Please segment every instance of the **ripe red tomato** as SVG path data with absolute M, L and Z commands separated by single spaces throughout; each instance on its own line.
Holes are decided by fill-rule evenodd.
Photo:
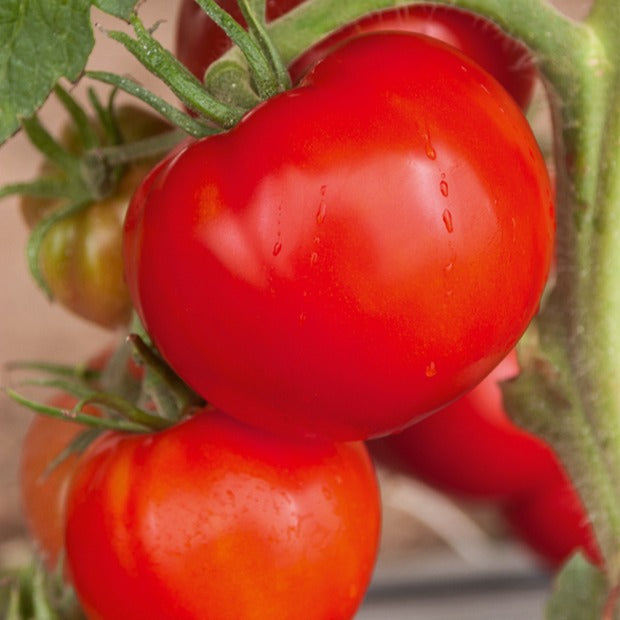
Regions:
M 536 436 L 519 428 L 511 422 L 503 408 L 500 382 L 518 375 L 518 364 L 515 353 L 511 352 L 477 387 L 443 409 L 398 433 L 370 442 L 371 453 L 383 463 L 412 475 L 445 492 L 473 499 L 506 500 L 527 493 L 555 478 L 559 467 L 557 459 L 549 446 Z
M 480 381 L 513 347 L 536 311 L 547 276 L 553 242 L 554 214 L 549 177 L 529 125 L 512 99 L 486 72 L 450 47 L 427 37 L 400 33 L 372 34 L 348 41 L 316 67 L 295 90 L 276 96 L 251 112 L 234 130 L 195 142 L 163 163 L 132 200 L 125 225 L 125 272 L 134 304 L 154 343 L 176 372 L 210 403 L 247 422 L 279 432 L 361 440 L 402 428 L 415 418 L 444 405 Z
M 559 568 L 576 550 L 581 550 L 593 564 L 603 566 L 603 560 L 585 509 L 571 482 L 564 473 L 559 470 L 553 482 L 539 489 L 537 493 L 508 504 L 503 508 L 503 513 L 513 532 L 547 564 L 553 568 Z
M 300 609 L 304 619 L 352 618 L 361 601 L 370 579 L 376 556 L 380 525 L 380 504 L 372 463 L 362 443 L 337 444 L 283 440 L 245 426 L 217 412 L 207 410 L 172 428 L 155 434 L 129 436 L 110 433 L 91 446 L 73 480 L 68 500 L 66 540 L 68 562 L 77 594 L 89 618 L 117 618 L 232 619 L 299 618 Z
M 66 496 L 70 482 L 80 459 L 79 454 L 73 454 L 60 462 L 52 469 L 48 471 L 49 466 L 85 428 L 79 424 L 40 415 L 36 415 L 30 423 L 22 444 L 20 466 L 20 488 L 22 509 L 26 526 L 46 566 L 51 570 L 55 568 L 60 554 L 64 546 L 64 521 Z M 76 404 L 77 399 L 67 394 L 59 394 L 49 402 L 51 406 L 70 410 Z M 93 415 L 100 415 L 97 409 L 87 406 L 86 411 Z
M 472 13 L 446 6 L 420 4 L 387 10 L 371 14 L 335 32 L 306 52 L 289 67 L 294 84 L 312 66 L 323 57 L 338 43 L 361 33 L 375 31 L 405 31 L 426 34 L 456 47 L 482 66 L 504 86 L 522 109 L 526 109 L 531 100 L 536 79 L 536 68 L 526 47 L 508 36 L 492 23 Z M 198 77 L 202 78 L 207 67 L 230 48 L 231 42 L 225 34 L 207 15 L 194 0 L 183 0 L 177 22 L 176 46 L 178 58 Z M 299 4 L 302 0 L 271 0 L 267 5 L 267 20 L 272 20 L 286 13 Z M 236 0 L 218 0 L 219 4 L 241 23 L 245 24 Z

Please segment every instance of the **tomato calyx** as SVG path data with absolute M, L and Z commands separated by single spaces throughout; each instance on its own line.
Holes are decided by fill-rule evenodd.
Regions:
M 172 426 L 191 414 L 196 408 L 205 407 L 206 403 L 185 385 L 140 335 L 133 333 L 110 355 L 101 372 L 37 362 L 10 364 L 9 370 L 33 370 L 41 372 L 46 376 L 23 380 L 19 385 L 58 389 L 75 397 L 78 401 L 69 409 L 35 401 L 10 388 L 6 390 L 7 395 L 20 404 L 39 414 L 80 423 L 85 427 L 84 436 L 79 435 L 59 460 L 74 452 L 80 452 L 102 432 L 111 430 L 129 433 L 155 432 Z
M 218 75 L 219 89 L 215 92 L 208 89 L 168 50 L 163 47 L 152 35 L 157 26 L 147 29 L 135 12 L 128 21 L 133 28 L 135 38 L 122 31 L 109 31 L 108 36 L 120 43 L 147 69 L 167 86 L 187 108 L 198 114 L 200 118 L 181 112 L 131 79 L 111 73 L 91 71 L 86 73 L 89 77 L 104 82 L 139 98 L 193 137 L 204 137 L 235 126 L 246 113 L 260 102 L 291 87 L 290 77 L 285 64 L 266 30 L 264 11 L 260 14 L 250 0 L 240 0 L 239 5 L 248 27 L 247 31 L 227 12 L 220 7 L 215 0 L 197 0 L 198 4 L 217 25 L 222 28 L 242 53 L 245 62 L 230 61 L 220 68 Z

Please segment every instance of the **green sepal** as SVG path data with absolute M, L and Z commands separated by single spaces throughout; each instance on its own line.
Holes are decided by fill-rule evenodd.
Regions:
M 180 110 L 131 79 L 108 72 L 98 71 L 87 71 L 86 75 L 95 80 L 112 85 L 121 90 L 141 100 L 189 135 L 198 138 L 216 133 L 215 129 L 202 121 L 194 118 Z
M 610 620 L 618 618 L 617 612 L 604 615 L 606 609 L 611 602 L 608 584 L 605 574 L 586 560 L 581 553 L 577 553 L 565 565 L 555 579 L 553 591 L 546 608 L 545 620 L 599 620 L 603 618 Z
M 201 83 L 174 55 L 153 38 L 152 34 L 142 23 L 135 14 L 131 19 L 136 36 L 135 40 L 125 32 L 117 31 L 108 31 L 108 36 L 120 43 L 155 76 L 162 80 L 183 103 L 197 112 L 223 128 L 233 127 L 243 115 L 243 111 L 221 103 L 206 92 Z
M 14 390 L 8 388 L 5 393 L 17 403 L 27 408 L 36 413 L 52 417 L 61 420 L 76 422 L 82 425 L 107 430 L 113 430 L 133 433 L 138 432 L 142 433 L 150 430 L 143 425 L 119 419 L 114 419 L 103 417 L 98 417 L 73 410 L 68 410 L 43 404 L 26 398 Z M 88 402 L 82 401 L 77 405 L 85 406 Z

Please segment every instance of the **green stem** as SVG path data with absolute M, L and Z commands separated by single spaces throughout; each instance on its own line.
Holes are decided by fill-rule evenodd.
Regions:
M 265 14 L 265 2 L 256 2 L 252 3 L 251 0 L 239 0 L 239 6 L 250 32 L 270 64 L 273 72 L 279 85 L 279 90 L 285 90 L 291 87 L 291 82 L 289 73 L 287 67 L 268 33 L 266 29 Z
M 100 160 L 105 161 L 107 166 L 116 166 L 133 162 L 165 154 L 180 143 L 186 136 L 185 131 L 180 130 L 173 130 L 134 142 L 91 149 L 88 153 L 83 156 L 85 160 L 85 165 L 89 165 L 93 160 Z
M 266 99 L 282 90 L 277 75 L 260 45 L 251 37 L 241 25 L 237 22 L 213 0 L 196 0 L 197 3 L 218 26 L 224 30 L 229 37 L 242 53 L 250 68 L 252 80 L 261 99 Z M 261 34 L 265 31 L 259 28 L 250 11 L 248 9 L 247 14 L 250 19 L 250 27 Z M 249 8 L 243 5 L 243 0 L 240 5 L 242 11 Z M 261 41 L 265 44 L 266 38 Z

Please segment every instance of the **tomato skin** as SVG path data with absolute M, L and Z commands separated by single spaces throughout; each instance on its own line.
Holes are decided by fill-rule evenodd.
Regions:
M 364 595 L 376 558 L 380 524 L 379 496 L 372 463 L 363 444 L 333 444 L 322 442 L 285 441 L 245 426 L 218 412 L 205 411 L 174 427 L 156 434 L 128 436 L 110 433 L 92 445 L 74 478 L 68 501 L 67 556 L 78 596 L 89 618 L 233 619 L 298 618 L 300 608 L 307 619 L 352 618 Z
M 510 503 L 503 507 L 502 513 L 515 535 L 533 551 L 552 569 L 557 569 L 577 551 L 581 550 L 589 561 L 598 566 L 603 567 L 603 559 L 585 509 L 571 482 L 562 471 L 558 471 L 554 481 L 539 489 L 538 492 Z
M 137 310 L 156 346 L 179 375 L 210 403 L 245 421 L 280 433 L 362 440 L 404 427 L 416 417 L 442 406 L 479 382 L 512 348 L 535 312 L 547 275 L 553 242 L 554 214 L 548 174 L 526 120 L 510 97 L 487 73 L 451 48 L 416 34 L 374 34 L 350 40 L 316 67 L 296 90 L 281 94 L 256 108 L 232 131 L 195 142 L 163 164 L 129 208 L 125 231 L 126 278 Z
M 527 109 L 532 97 L 536 78 L 536 69 L 527 48 L 505 34 L 492 23 L 472 13 L 449 7 L 425 5 L 416 5 L 388 10 L 366 16 L 357 22 L 346 26 L 329 36 L 306 52 L 290 66 L 290 72 L 294 82 L 298 81 L 309 69 L 339 43 L 359 34 L 378 31 L 394 31 L 413 32 L 433 37 L 453 46 L 479 64 L 502 84 L 522 109 Z
M 114 328 L 128 323 L 132 310 L 130 297 L 124 280 L 122 257 L 122 233 L 125 214 L 131 195 L 157 160 L 149 159 L 132 163 L 127 167 L 113 194 L 54 224 L 43 240 L 39 255 L 42 274 L 54 300 L 78 316 L 106 328 Z M 153 114 L 132 106 L 123 106 L 117 112 L 118 125 L 126 142 L 131 142 L 169 130 L 169 125 Z M 22 215 L 31 229 L 45 216 L 66 206 L 66 199 L 53 199 L 24 196 L 21 201 Z M 81 147 L 74 129 L 67 127 L 62 136 L 62 142 L 71 152 L 78 153 Z M 43 175 L 58 173 L 47 161 L 42 168 Z
M 289 68 L 293 83 L 297 83 L 307 70 L 322 58 L 339 43 L 349 38 L 366 32 L 381 31 L 402 31 L 419 33 L 434 37 L 457 48 L 478 63 L 503 85 L 522 109 L 526 109 L 532 98 L 537 72 L 533 61 L 526 47 L 506 35 L 494 24 L 472 13 L 450 7 L 420 4 L 373 13 L 333 33 L 318 43 L 293 62 Z M 194 0 L 183 0 L 178 16 L 176 40 L 177 57 L 201 80 L 207 67 L 231 47 L 231 43 L 227 36 L 206 14 Z M 275 0 L 267 3 L 267 17 L 269 21 L 286 13 L 299 4 L 302 0 Z M 218 0 L 219 4 L 239 21 L 245 24 L 236 0 Z
M 527 494 L 557 477 L 559 468 L 558 460 L 550 447 L 537 437 L 513 424 L 504 410 L 499 382 L 515 377 L 519 371 L 516 354 L 513 350 L 478 386 L 446 407 L 400 432 L 369 443 L 371 452 L 377 459 L 391 467 L 411 475 L 444 492 L 468 499 L 503 501 Z

